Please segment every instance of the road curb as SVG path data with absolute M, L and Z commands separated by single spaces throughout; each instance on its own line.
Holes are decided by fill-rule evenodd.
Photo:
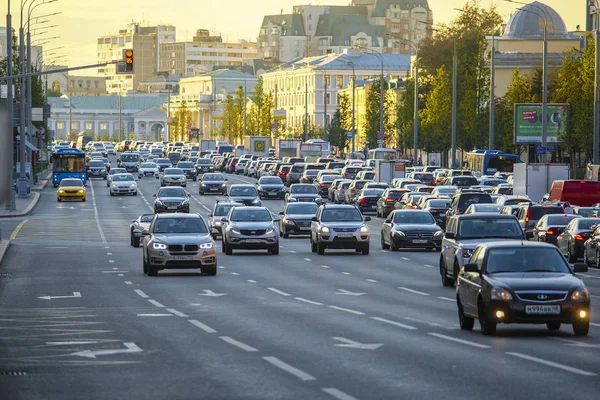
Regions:
M 30 214 L 33 209 L 37 204 L 39 202 L 40 196 L 40 192 L 32 192 L 33 198 L 28 207 L 24 210 L 25 211 L 12 213 L 8 215 L 0 215 L 0 218 L 7 218 L 25 216 L 29 214 Z
M 0 266 L 2 263 L 2 261 L 7 252 L 9 247 L 10 247 L 11 241 L 9 240 L 1 240 L 0 243 Z

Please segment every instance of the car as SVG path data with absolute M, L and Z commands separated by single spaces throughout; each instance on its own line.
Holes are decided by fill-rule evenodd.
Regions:
M 479 320 L 482 334 L 492 336 L 496 335 L 498 323 L 509 324 L 513 323 L 546 324 L 548 331 L 559 331 L 562 324 L 571 324 L 575 336 L 585 336 L 589 333 L 590 319 L 590 295 L 584 283 L 574 274 L 588 271 L 586 264 L 578 263 L 572 269 L 555 246 L 543 243 L 527 243 L 520 240 L 479 244 L 469 261 L 461 270 L 457 281 L 456 296 L 460 327 L 464 330 L 473 329 L 475 319 Z
M 548 214 L 541 217 L 534 227 L 533 230 L 533 235 L 531 239 L 533 241 L 543 242 L 555 244 L 557 243 L 557 238 L 571 221 L 576 218 L 581 218 L 581 216 L 561 214 Z
M 302 177 L 304 170 L 304 164 L 303 162 L 299 162 L 292 165 L 286 177 L 286 184 L 289 188 L 292 184 L 300 183 L 300 178 Z
M 345 203 L 350 204 L 354 204 L 356 197 L 358 196 L 360 191 L 364 188 L 367 183 L 371 182 L 373 181 L 365 180 L 353 180 L 348 188 L 345 193 Z
M 433 174 L 434 173 L 424 172 L 426 171 L 423 171 L 419 172 L 413 172 L 407 176 L 409 178 L 420 181 L 421 182 L 428 185 L 434 185 L 435 183 L 435 178 Z
M 319 172 L 319 170 L 315 169 L 307 169 L 300 178 L 300 183 L 307 183 L 312 184 L 317 176 Z
M 346 195 L 347 194 L 345 194 L 349 187 L 352 182 L 352 180 L 344 180 L 343 182 L 339 183 L 337 188 L 333 194 L 334 199 L 333 200 L 334 203 L 337 204 L 345 203 Z
M 474 176 L 464 175 L 458 176 L 453 176 L 445 178 L 442 182 L 442 185 L 455 186 L 462 188 L 466 188 L 478 185 L 479 181 Z
M 452 199 L 452 203 L 446 214 L 446 221 L 452 216 L 461 214 L 465 212 L 468 207 L 472 204 L 492 204 L 493 202 L 490 194 L 479 191 L 473 190 L 467 190 L 463 189 L 458 191 L 457 192 Z
M 423 210 L 393 210 L 382 225 L 381 232 L 381 243 L 382 249 L 390 249 L 396 251 L 402 248 L 414 248 L 440 250 L 443 236 L 443 231 L 429 211 Z
M 212 237 L 216 240 L 218 236 L 222 236 L 222 219 L 226 217 L 231 209 L 234 207 L 242 207 L 243 204 L 234 202 L 220 201 L 218 199 L 213 208 L 211 213 L 208 214 L 208 224 Z
M 360 192 L 358 196 L 355 201 L 355 204 L 362 213 L 368 212 L 376 212 L 379 198 L 382 196 L 386 189 L 380 188 L 370 188 L 364 187 Z
M 416 209 L 418 208 L 417 204 L 421 197 L 425 195 L 425 193 L 413 192 L 405 192 L 402 196 L 394 205 L 394 209 Z
M 187 187 L 187 178 L 183 170 L 179 168 L 166 168 L 160 180 L 160 187 L 167 186 L 178 186 Z
M 318 192 L 316 187 L 311 184 L 304 184 L 300 183 L 298 184 L 292 184 L 289 189 L 289 190 L 284 199 L 286 203 L 291 202 L 314 202 L 318 204 L 322 203 L 322 199 Z
M 319 177 L 315 179 L 313 183 L 317 189 L 318 193 L 323 197 L 328 197 L 329 193 L 329 189 L 333 183 L 335 181 L 342 178 L 336 174 L 324 174 Z
M 112 177 L 116 174 L 120 174 L 127 173 L 126 169 L 124 168 L 111 168 L 107 175 L 107 179 L 106 186 L 109 188 L 112 180 Z
M 403 195 L 407 191 L 404 189 L 387 188 L 377 200 L 376 213 L 377 217 L 387 217 L 390 212 L 394 210 L 394 205 Z
M 198 159 L 195 164 L 195 167 L 198 175 L 202 175 L 201 174 L 214 172 L 215 168 L 215 166 L 212 161 L 211 159 L 205 158 L 198 158 Z
M 341 176 L 345 179 L 349 179 L 353 180 L 355 179 L 357 174 L 362 170 L 362 166 L 355 166 L 349 165 L 342 168 L 341 172 Z
M 533 201 L 526 195 L 501 195 L 495 202 L 495 204 L 502 205 L 502 206 L 515 205 L 522 203 L 532 203 Z
M 131 221 L 130 228 L 130 245 L 134 247 L 140 247 L 140 242 L 142 238 L 135 236 L 134 231 L 136 229 L 142 232 L 149 229 L 150 225 L 155 214 L 142 214 L 135 219 Z
M 244 160 L 239 160 L 236 164 L 234 170 L 231 172 L 234 172 L 236 174 L 243 174 L 246 166 L 252 160 L 246 159 L 242 159 Z
M 429 194 L 443 196 L 448 196 L 451 198 L 455 195 L 458 190 L 458 187 L 454 186 L 436 186 Z
M 286 188 L 281 179 L 277 176 L 263 176 L 257 181 L 256 186 L 260 200 L 265 198 L 274 199 L 284 199 L 287 192 Z
M 117 154 L 114 146 L 112 145 L 106 145 L 105 148 L 108 155 L 115 155 Z
M 154 160 L 157 165 L 159 169 L 159 172 L 165 172 L 163 171 L 167 168 L 171 168 L 173 166 L 172 165 L 171 161 L 167 158 L 159 158 Z
M 392 180 L 392 182 L 391 186 L 395 188 L 405 188 L 406 185 L 411 184 L 417 184 L 421 185 L 422 183 L 420 181 L 408 178 L 396 178 Z
M 495 187 L 492 192 L 494 194 L 509 195 L 513 195 L 513 193 L 514 189 L 512 184 L 504 183 L 505 184 L 500 184 Z
M 107 173 L 106 167 L 104 163 L 101 159 L 93 159 L 88 162 L 87 167 L 87 176 L 89 180 L 94 177 L 99 178 L 107 179 Z
M 182 170 L 186 178 L 186 179 L 190 179 L 194 181 L 197 181 L 197 172 L 196 167 L 194 163 L 190 161 L 179 161 L 177 164 L 177 168 Z
M 581 217 L 579 218 L 572 219 L 562 232 L 558 236 L 556 240 L 556 245 L 569 262 L 573 263 L 584 256 L 584 245 L 600 221 L 596 218 L 587 218 Z
M 65 178 L 61 180 L 59 185 L 57 189 L 57 202 L 65 201 L 78 200 L 85 202 L 86 200 L 86 186 L 81 179 L 75 178 Z
M 212 193 L 224 195 L 227 194 L 227 187 L 226 183 L 227 179 L 220 173 L 205 173 L 199 177 L 199 194 L 204 195 L 208 193 Z
M 222 220 L 223 224 L 222 231 L 222 251 L 227 255 L 232 255 L 234 249 L 255 250 L 265 249 L 271 254 L 275 255 L 279 254 L 279 233 L 271 213 L 266 207 L 254 206 L 246 207 L 233 207 L 230 211 L 227 217 Z
M 117 160 L 117 166 L 121 168 L 125 168 L 129 172 L 137 172 L 139 166 L 140 160 L 140 154 L 137 152 L 123 152 Z
M 107 172 L 110 172 L 111 168 L 111 164 L 110 160 L 106 157 L 101 158 L 102 162 L 103 161 Z
M 463 265 L 469 262 L 470 258 L 478 244 L 492 241 L 513 240 L 525 240 L 524 234 L 516 218 L 511 215 L 476 213 L 467 215 L 456 215 L 449 218 L 446 222 L 446 232 L 442 240 L 442 251 L 440 257 L 440 273 L 443 286 L 453 286 Z
M 368 170 L 360 170 L 356 175 L 355 179 L 360 180 L 373 180 L 376 178 L 376 174 L 374 171 Z
M 496 204 L 471 204 L 467 209 L 464 214 L 483 213 L 498 213 L 502 210 L 503 206 Z
M 138 176 L 141 180 L 144 176 L 153 176 L 157 179 L 159 179 L 160 178 L 159 173 L 159 169 L 158 165 L 154 162 L 144 162 L 140 164 L 138 171 Z
M 512 215 L 516 216 L 520 206 L 517 204 L 515 205 L 503 206 L 502 211 L 501 209 L 500 214 L 511 215 Z
M 547 214 L 564 214 L 565 210 L 561 205 L 548 202 L 542 203 L 521 203 L 516 216 L 525 234 L 527 239 L 533 238 L 533 230 L 540 218 Z
M 506 184 L 506 182 L 504 179 L 485 177 L 487 178 L 483 178 L 479 179 L 479 185 L 486 186 L 493 188 L 500 186 L 498 185 Z
M 86 156 L 86 160 L 89 161 L 95 158 L 101 158 L 105 157 L 105 154 L 103 152 L 99 151 L 91 151 L 93 152 L 89 152 Z
M 352 249 L 365 255 L 369 254 L 370 233 L 369 228 L 364 224 L 372 219 L 369 217 L 364 217 L 356 206 L 352 205 L 321 205 L 311 223 L 310 237 L 311 251 L 323 256 L 327 248 L 336 249 Z
M 130 194 L 136 197 L 138 193 L 138 189 L 136 181 L 134 177 L 131 173 L 124 173 L 122 174 L 116 174 L 112 176 L 111 183 L 109 187 L 109 192 L 111 196 L 123 194 Z
M 590 207 L 586 207 L 572 206 L 573 210 L 576 215 L 580 215 L 587 218 L 592 217 L 598 217 L 600 212 L 599 208 Z
M 446 225 L 446 212 L 450 207 L 451 203 L 451 199 L 444 197 L 438 197 L 426 199 L 421 207 L 421 209 L 425 210 L 430 212 L 435 219 L 437 224 L 444 229 Z
M 149 276 L 157 276 L 160 270 L 165 269 L 199 268 L 205 275 L 214 276 L 217 272 L 217 266 L 216 245 L 210 235 L 206 224 L 202 217 L 197 214 L 177 214 L 169 213 L 155 216 L 148 230 L 142 231 L 138 229 L 134 229 L 134 235 L 139 238 L 144 237 L 143 244 L 143 272 Z
M 177 212 L 190 213 L 190 196 L 185 189 L 181 188 L 164 187 L 159 189 L 157 193 L 153 194 L 154 200 L 154 213 L 156 214 L 164 212 Z
M 281 217 L 279 231 L 281 237 L 288 238 L 290 234 L 301 234 L 305 235 L 310 234 L 310 230 L 313 217 L 316 215 L 319 205 L 313 202 L 294 202 L 292 203 L 286 203 L 282 212 L 280 212 Z
M 335 194 L 336 191 L 339 184 L 340 185 L 345 180 L 341 178 L 336 178 L 338 179 L 333 180 L 327 189 L 327 199 L 332 202 L 334 202 Z
M 244 184 L 234 184 L 229 187 L 228 195 L 229 201 L 241 203 L 247 206 L 261 206 L 262 203 L 259 197 L 258 191 L 254 185 Z

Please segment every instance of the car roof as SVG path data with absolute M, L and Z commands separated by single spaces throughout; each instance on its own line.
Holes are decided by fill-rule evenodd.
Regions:
M 229 186 L 231 187 L 229 188 L 238 187 L 254 187 L 254 185 L 248 184 L 233 184 Z
M 558 249 L 555 245 L 548 243 L 542 242 L 538 242 L 515 240 L 504 240 L 502 241 L 490 242 L 486 242 L 479 245 L 488 248 L 488 249 L 493 248 L 504 248 L 519 247 L 542 248 L 547 248 Z
M 484 218 L 488 217 L 489 218 L 493 218 L 498 219 L 496 218 L 514 219 L 513 215 L 498 214 L 492 213 L 479 213 L 475 214 L 464 214 L 453 216 L 454 218 L 467 219 L 473 219 Z
M 162 214 L 157 214 L 155 215 L 157 219 L 167 218 L 171 218 L 175 216 L 178 218 L 187 218 L 191 219 L 194 218 L 198 218 L 202 219 L 202 218 L 199 214 L 193 213 L 160 213 Z

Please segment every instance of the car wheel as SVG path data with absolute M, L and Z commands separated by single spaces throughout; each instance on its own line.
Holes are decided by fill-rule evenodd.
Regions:
M 311 236 L 310 242 L 311 246 L 311 251 L 312 253 L 316 253 L 317 251 L 317 247 L 316 243 L 314 243 L 312 239 L 312 234 Z
M 440 271 L 442 283 L 444 287 L 449 287 L 453 286 L 454 282 L 452 278 L 448 277 L 446 264 L 444 259 L 442 255 L 440 257 Z
M 112 192 L 110 192 L 110 196 L 114 196 L 114 193 Z
M 595 265 L 595 267 L 598 269 L 600 269 L 600 255 L 598 249 L 596 252 Z
M 57 198 L 57 202 L 61 202 L 62 200 L 59 198 Z
M 133 193 L 134 196 L 137 196 L 138 194 L 137 190 L 136 192 Z
M 223 239 L 221 249 L 222 249 L 222 253 L 224 253 L 225 255 L 226 251 L 226 244 L 224 238 Z
M 481 333 L 486 336 L 496 336 L 497 325 L 496 321 L 491 320 L 482 302 L 480 300 L 478 306 L 479 320 L 481 329 Z
M 587 252 L 587 248 L 584 248 L 583 255 L 583 262 L 589 267 L 591 266 L 588 259 Z
M 472 330 L 474 326 L 474 318 L 469 317 L 464 314 L 464 310 L 459 297 L 457 297 L 457 300 L 458 312 L 460 328 L 463 330 Z
M 148 265 L 148 269 L 147 270 L 148 276 L 150 276 L 154 277 L 158 276 L 158 269 L 154 268 L 150 265 Z
M 317 246 L 317 253 L 320 255 L 324 255 L 325 253 L 325 245 L 321 243 L 318 243 Z
M 396 252 L 397 250 L 398 252 L 400 248 L 395 245 L 392 238 L 391 240 L 390 238 L 390 247 L 391 251 Z
M 134 239 L 133 233 L 134 232 L 130 231 L 130 246 L 133 246 L 133 237 Z
M 203 191 L 199 191 L 199 195 L 204 195 L 204 192 Z
M 382 249 L 389 249 L 390 247 L 385 241 L 383 235 L 383 231 L 381 234 L 381 245 Z
M 362 249 L 362 254 L 364 255 L 368 255 L 370 250 L 370 248 L 371 247 L 367 246 L 363 248 Z
M 144 258 L 143 259 L 143 272 L 144 274 L 148 274 L 148 263 L 146 262 Z
M 286 231 L 281 231 L 283 232 L 282 234 L 283 238 L 289 238 L 289 233 Z
M 571 264 L 572 263 L 576 262 L 578 258 L 577 255 L 572 254 L 572 251 L 570 243 L 568 246 L 568 260 Z
M 561 324 L 560 322 L 549 322 L 551 323 L 546 323 L 547 329 L 550 331 L 556 331 L 560 330 Z
M 217 267 L 216 265 L 210 268 L 203 268 L 202 267 L 201 272 L 209 276 L 216 276 L 217 272 Z
M 216 242 L 217 238 L 218 235 L 217 234 L 213 234 L 211 235 L 214 241 L 215 240 Z
M 269 250 L 269 253 L 273 255 L 279 255 L 279 247 L 277 244 L 277 246 Z
M 232 255 L 232 249 L 227 245 L 225 241 L 223 241 L 223 245 L 224 251 L 226 255 Z
M 590 323 L 588 319 L 587 321 L 582 321 L 573 323 L 573 331 L 576 337 L 577 336 L 587 336 L 589 332 Z

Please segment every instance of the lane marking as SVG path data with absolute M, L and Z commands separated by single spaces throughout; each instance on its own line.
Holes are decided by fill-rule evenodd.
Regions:
M 94 214 L 95 218 L 95 222 L 101 238 L 103 244 L 106 245 L 107 241 L 104 233 L 101 226 L 100 221 L 97 204 L 95 196 L 94 185 L 91 180 L 89 181 L 92 195 Z
M 106 249 L 110 249 L 110 246 L 105 246 Z
M 309 258 L 304 258 L 305 261 L 309 262 L 313 261 Z
M 425 296 L 429 296 L 429 294 L 424 292 L 422 292 L 412 289 L 404 287 L 399 287 L 397 288 L 408 292 Z
M 258 350 L 257 349 L 238 341 L 228 336 L 220 336 L 219 338 L 224 341 L 245 351 L 250 352 L 258 352 Z
M 406 257 L 401 257 L 401 259 L 406 261 L 410 261 L 410 259 Z
M 171 308 L 166 308 L 165 310 L 175 315 L 183 318 L 187 318 L 189 316 L 181 312 Z
M 157 307 L 162 308 L 166 307 L 164 305 L 160 303 L 155 300 L 151 299 L 149 299 L 148 302 L 149 302 Z
M 596 327 L 600 327 L 600 324 L 596 323 L 594 323 L 590 322 L 590 325 Z
M 46 345 L 52 345 L 50 346 L 61 345 L 80 345 L 91 344 L 95 344 L 98 342 L 96 341 L 56 341 L 54 342 L 46 342 Z
M 254 280 L 246 280 L 250 283 L 258 283 Z
M 331 268 L 330 267 L 325 265 L 323 265 L 320 267 L 327 269 Z
M 516 357 L 535 362 L 552 367 L 564 370 L 570 372 L 586 376 L 596 376 L 596 373 L 586 371 L 565 365 L 546 360 L 520 353 L 514 352 L 506 352 L 506 354 Z
M 137 316 L 150 317 L 160 317 L 169 316 L 173 316 L 173 314 L 137 314 Z
M 377 283 L 377 280 L 370 279 L 366 279 L 368 282 Z
M 201 329 L 207 333 L 216 333 L 217 331 L 207 325 L 204 324 L 196 320 L 188 320 L 188 322 Z
M 434 268 L 434 266 L 429 264 L 424 264 L 425 267 L 430 268 Z
M 48 249 L 66 249 L 69 247 L 59 246 L 51 246 L 47 247 L 44 248 Z M 43 233 L 46 234 L 47 236 L 47 233 Z
M 452 302 L 456 302 L 456 299 L 454 299 L 446 297 L 437 297 L 438 299 Z
M 312 376 L 276 358 L 277 357 L 265 356 L 267 357 L 262 357 L 264 360 L 277 367 L 287 372 L 303 381 L 310 381 L 316 379 Z
M 320 302 L 313 301 L 299 297 L 295 297 L 296 300 L 311 304 L 316 305 L 323 305 L 323 303 L 318 303 Z
M 111 263 L 114 263 L 116 261 L 112 260 L 108 260 L 110 264 Z
M 298 252 L 292 250 L 292 251 L 289 252 L 295 254 Z
M 19 223 L 17 226 L 11 234 L 9 238 L 11 240 L 15 240 L 20 231 L 23 227 L 28 221 L 28 219 L 26 219 Z
M 324 388 L 321 390 L 339 400 L 356 400 L 358 399 L 345 393 L 335 388 Z
M 113 254 L 109 252 L 105 253 L 108 255 L 112 255 Z
M 222 269 L 226 268 L 224 266 L 219 266 L 218 268 Z
M 118 270 L 120 268 L 117 267 L 115 267 L 111 269 L 115 270 Z
M 413 330 L 417 330 L 418 328 L 408 325 L 397 322 L 379 317 L 371 317 L 371 319 L 388 324 L 399 327 L 404 329 Z
M 233 272 L 231 272 L 232 275 L 239 276 L 239 273 Z
M 135 289 L 134 292 L 138 294 L 140 297 L 145 298 L 149 298 L 149 296 L 145 294 L 142 290 L 138 289 Z
M 125 284 L 130 285 L 133 283 L 130 281 L 125 281 Z
M 124 277 L 124 274 L 119 273 L 118 276 L 120 277 Z
M 271 288 L 271 287 L 267 289 L 273 292 L 287 297 L 291 296 L 290 294 L 286 293 L 275 288 Z
M 351 275 L 351 273 L 347 272 L 342 272 L 342 274 L 347 275 Z
M 478 348 L 485 349 L 491 348 L 491 346 L 481 344 L 472 342 L 470 341 L 460 339 L 453 337 L 435 333 L 430 332 L 427 334 L 438 338 L 447 340 L 459 343 Z
M 333 309 L 350 313 L 357 315 L 365 315 L 365 314 L 359 311 L 354 310 L 330 305 L 326 307 L 328 307 Z

